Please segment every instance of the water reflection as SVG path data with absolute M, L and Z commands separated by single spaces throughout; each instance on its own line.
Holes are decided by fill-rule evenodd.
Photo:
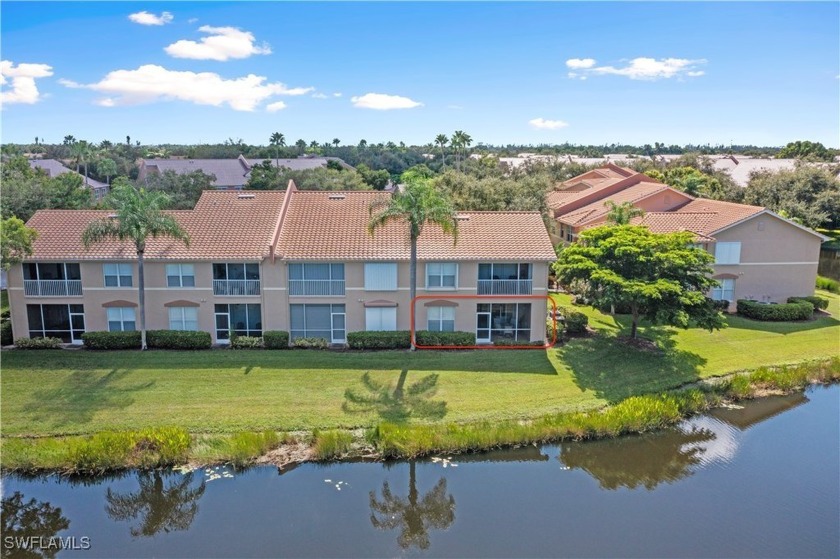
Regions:
M 447 530 L 455 520 L 455 501 L 453 495 L 447 495 L 447 483 L 445 478 L 441 478 L 433 488 L 421 497 L 416 486 L 415 460 L 409 464 L 409 492 L 407 497 L 399 497 L 393 494 L 387 481 L 383 483 L 381 500 L 377 499 L 376 491 L 370 492 L 371 523 L 376 529 L 387 530 L 401 528 L 397 541 L 401 548 L 407 549 L 413 546 L 424 550 L 430 547 L 429 529 Z
M 137 473 L 139 491 L 121 494 L 108 488 L 106 495 L 106 512 L 111 519 L 118 521 L 137 519 L 138 523 L 130 529 L 132 537 L 150 537 L 160 532 L 181 531 L 188 530 L 198 511 L 198 501 L 204 493 L 206 487 L 203 481 L 198 487 L 192 487 L 193 474 L 163 473 L 159 471 Z
M 4 544 L 8 541 L 30 541 L 37 537 L 42 541 L 48 541 L 57 536 L 58 532 L 69 529 L 70 521 L 63 516 L 61 508 L 54 507 L 48 502 L 38 501 L 34 498 L 25 503 L 22 492 L 17 491 L 12 495 L 2 499 L 2 534 L 4 541 L 2 548 L 2 557 L 12 557 L 24 559 L 39 558 L 49 559 L 54 557 L 59 550 L 58 546 L 46 546 L 30 548 L 22 546 L 8 546 Z M 10 540 L 6 538 L 15 538 Z

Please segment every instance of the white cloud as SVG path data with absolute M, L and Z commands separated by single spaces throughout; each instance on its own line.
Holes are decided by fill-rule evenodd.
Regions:
M 540 117 L 530 120 L 529 123 L 532 127 L 539 129 L 543 129 L 554 130 L 567 127 L 568 123 L 558 120 L 548 120 Z
M 268 44 L 256 45 L 254 34 L 232 27 L 223 27 L 201 26 L 198 31 L 210 35 L 200 39 L 200 42 L 189 40 L 180 40 L 164 48 L 167 54 L 176 58 L 224 61 L 231 59 L 242 59 L 258 54 L 271 54 L 271 50 Z
M 596 64 L 596 60 L 591 58 L 581 59 L 574 58 L 566 60 L 566 67 L 573 69 L 587 69 L 592 67 Z
M 16 103 L 33 104 L 39 101 L 41 96 L 35 82 L 37 78 L 49 77 L 53 75 L 52 67 L 46 64 L 28 63 L 21 63 L 15 66 L 13 62 L 8 60 L 2 60 L 0 64 L 0 84 L 11 87 L 4 88 L 0 97 L 2 104 L 12 104 Z
M 174 16 L 169 12 L 164 11 L 159 16 L 149 12 L 143 11 L 131 14 L 127 17 L 131 21 L 143 25 L 159 26 L 170 23 L 174 20 Z
M 134 70 L 116 70 L 108 73 L 101 81 L 91 84 L 81 84 L 68 80 L 60 80 L 67 87 L 85 88 L 104 93 L 106 97 L 95 101 L 97 105 L 108 107 L 149 103 L 159 101 L 180 100 L 202 105 L 221 106 L 225 104 L 238 111 L 254 111 L 260 103 L 271 97 L 281 95 L 304 95 L 315 88 L 289 88 L 280 82 L 268 83 L 266 77 L 252 74 L 234 79 L 226 79 L 215 73 L 210 72 L 172 71 L 157 65 L 144 65 Z
M 318 99 L 325 99 L 329 98 L 329 96 L 323 93 L 317 92 L 313 94 L 312 93 L 312 97 Z
M 408 109 L 423 106 L 423 104 L 406 97 L 376 93 L 368 93 L 364 95 L 351 97 L 351 101 L 355 107 L 379 110 Z
M 333 97 L 339 98 L 342 97 L 343 94 L 340 92 L 335 92 L 337 93 L 333 93 Z
M 286 103 L 281 101 L 271 103 L 266 106 L 266 111 L 271 113 L 279 111 L 287 107 Z
M 703 58 L 694 60 L 673 58 L 658 59 L 643 57 L 630 60 L 629 65 L 619 68 L 608 66 L 594 67 L 587 70 L 589 73 L 601 75 L 615 75 L 627 77 L 634 80 L 654 80 L 685 76 L 696 77 L 704 75 L 703 71 L 697 70 L 697 66 L 707 63 Z

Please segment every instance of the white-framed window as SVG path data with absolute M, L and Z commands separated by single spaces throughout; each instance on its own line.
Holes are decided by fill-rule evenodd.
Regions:
M 108 328 L 110 332 L 121 331 L 136 331 L 136 313 L 134 307 L 112 307 L 107 309 Z
M 426 264 L 426 289 L 453 289 L 457 287 L 458 264 L 453 262 L 430 262 Z
M 198 331 L 198 307 L 169 307 L 169 328 L 172 330 L 179 330 Z
M 103 264 L 104 284 L 107 287 L 132 287 L 132 265 L 129 263 L 108 263 Z
M 167 287 L 195 287 L 195 279 L 194 264 L 166 264 Z
M 715 248 L 715 264 L 739 264 L 740 260 L 741 242 L 717 242 Z
M 455 330 L 455 307 L 447 306 L 432 306 L 427 308 L 427 330 L 432 331 L 451 332 Z
M 366 331 L 395 331 L 397 328 L 397 311 L 396 307 L 374 307 L 365 309 L 366 319 Z
M 364 263 L 364 274 L 365 290 L 370 291 L 397 291 L 397 263 Z
M 290 263 L 288 267 L 289 279 L 289 296 L 345 296 L 345 268 L 343 263 Z
M 718 281 L 720 285 L 712 289 L 712 300 L 724 300 L 732 302 L 734 299 L 735 279 L 719 279 Z

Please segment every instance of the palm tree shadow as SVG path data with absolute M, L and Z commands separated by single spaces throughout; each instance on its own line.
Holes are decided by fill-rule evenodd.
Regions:
M 431 400 L 437 389 L 438 374 L 431 374 L 405 387 L 408 370 L 403 369 L 395 387 L 390 383 L 381 383 L 371 378 L 369 372 L 365 372 L 360 379 L 364 390 L 355 390 L 349 387 L 345 392 L 345 400 L 341 408 L 347 413 L 364 413 L 374 411 L 384 420 L 391 422 L 404 422 L 412 418 L 419 419 L 442 419 L 447 413 L 446 402 Z
M 151 381 L 130 386 L 117 386 L 118 382 L 129 374 L 128 370 L 113 369 L 105 375 L 90 371 L 75 371 L 56 388 L 37 390 L 33 393 L 31 402 L 25 408 L 33 421 L 49 423 L 53 428 L 69 424 L 88 423 L 99 410 L 123 409 L 135 402 L 130 393 L 151 388 L 156 382 Z

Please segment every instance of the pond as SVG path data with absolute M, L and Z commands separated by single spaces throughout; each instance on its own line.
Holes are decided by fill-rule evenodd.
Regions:
M 840 386 L 814 388 L 803 394 L 769 398 L 699 416 L 666 431 L 615 440 L 530 447 L 480 454 L 436 457 L 415 462 L 306 464 L 281 473 L 273 466 L 239 471 L 221 467 L 190 472 L 132 472 L 108 478 L 10 477 L 3 479 L 3 557 L 367 557 L 394 556 L 513 557 L 605 556 L 620 557 L 840 557 L 840 426 Z M 13 545 L 54 546 L 31 556 Z

